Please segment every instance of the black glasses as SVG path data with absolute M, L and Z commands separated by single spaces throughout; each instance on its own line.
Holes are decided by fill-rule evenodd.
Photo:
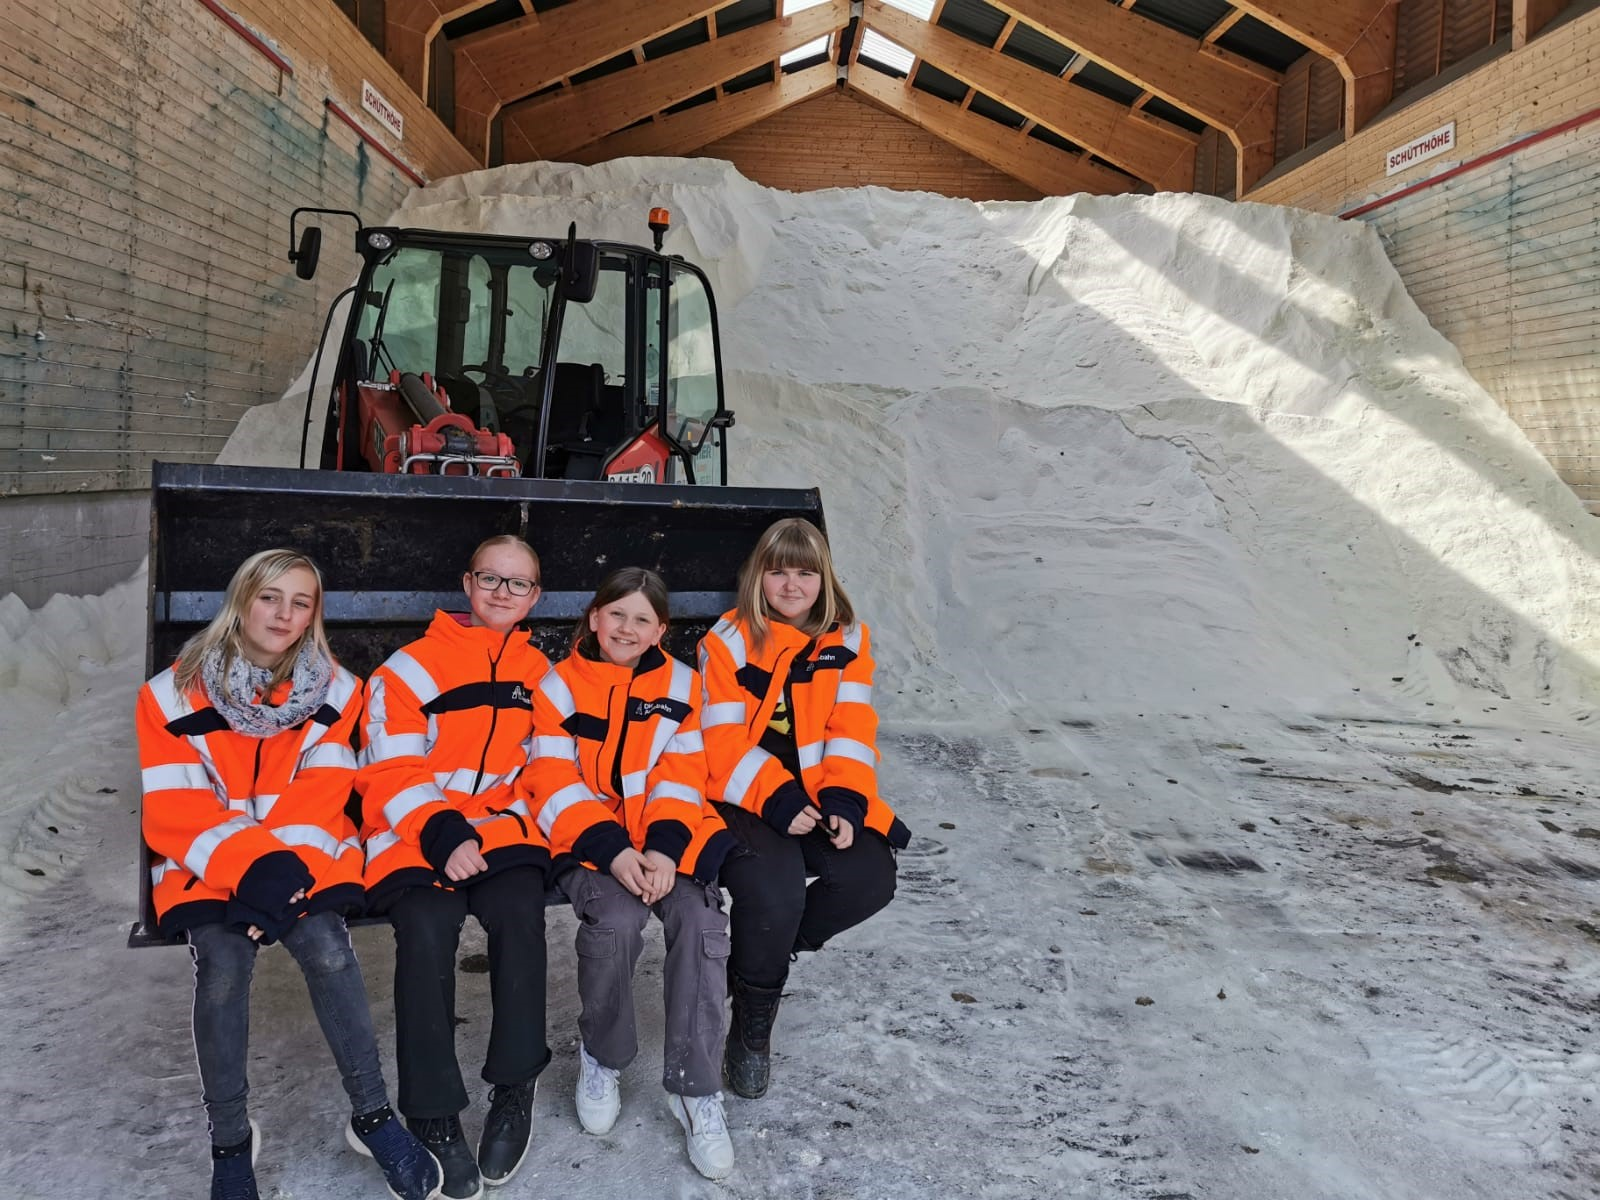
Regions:
M 520 577 L 508 577 L 485 571 L 474 571 L 470 573 L 476 584 L 485 591 L 494 592 L 504 585 L 511 595 L 520 597 L 528 595 L 539 586 L 536 581 Z

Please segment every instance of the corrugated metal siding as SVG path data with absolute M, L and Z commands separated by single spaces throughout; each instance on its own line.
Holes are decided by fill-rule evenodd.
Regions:
M 1600 209 L 1596 206 L 1593 181 L 1600 176 L 1600 121 L 1595 121 L 1480 169 L 1405 198 L 1364 218 L 1376 226 L 1410 294 L 1436 327 L 1458 347 L 1469 370 L 1495 396 L 1590 509 L 1600 514 L 1600 338 Z

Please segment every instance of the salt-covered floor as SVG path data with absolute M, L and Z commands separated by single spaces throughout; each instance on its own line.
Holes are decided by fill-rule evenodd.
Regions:
M 891 909 L 796 970 L 782 1013 L 773 1091 L 762 1102 L 729 1101 L 738 1169 L 720 1186 L 694 1176 L 657 1094 L 649 1049 L 625 1076 L 625 1117 L 609 1138 L 583 1136 L 571 1112 L 575 1010 L 569 917 L 552 912 L 551 1031 L 556 1057 L 539 1094 L 536 1157 L 503 1195 L 885 1197 L 1591 1198 L 1600 1188 L 1594 1024 L 1600 1012 L 1600 807 L 1594 799 L 1596 537 L 1586 515 L 1407 301 L 1369 230 L 1283 211 L 1182 197 L 983 206 L 879 192 L 769 193 L 711 163 L 494 171 L 416 193 L 407 223 L 542 228 L 569 211 L 587 234 L 636 238 L 650 203 L 675 209 L 677 249 L 714 270 L 730 367 L 739 482 L 820 484 L 843 573 L 880 646 L 886 790 L 917 832 Z M 180 950 L 129 951 L 137 781 L 129 715 L 142 664 L 142 583 L 90 600 L 57 599 L 39 614 L 1 603 L 0 1002 L 13 1035 L 0 1043 L 0 1194 L 19 1197 L 199 1195 L 205 1187 L 204 1128 L 188 1035 L 187 956 Z M 266 1196 L 382 1195 L 369 1165 L 341 1147 L 342 1096 L 290 960 L 274 950 L 260 958 L 252 1046 Z M 357 932 L 386 1049 L 391 1035 L 386 931 Z M 481 1050 L 486 1014 L 482 976 L 463 977 L 464 1060 Z M 272 458 L 267 412 L 237 440 L 240 458 Z

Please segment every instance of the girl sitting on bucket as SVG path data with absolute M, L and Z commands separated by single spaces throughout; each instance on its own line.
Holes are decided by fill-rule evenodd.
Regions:
M 535 1080 L 551 1058 L 545 1036 L 546 966 L 544 906 L 549 848 L 513 787 L 527 760 L 533 691 L 549 664 L 520 625 L 539 598 L 539 559 L 530 546 L 512 534 L 483 541 L 462 577 L 468 613 L 437 612 L 424 636 L 393 654 L 371 677 L 359 777 L 370 904 L 392 920 L 396 950 L 394 986 L 400 1111 L 443 1166 L 447 1200 L 472 1200 L 482 1194 L 483 1184 L 505 1184 L 521 1166 L 530 1144 Z M 474 915 L 487 933 L 492 1018 L 482 1078 L 493 1087 L 476 1154 L 466 1141 L 459 1114 L 470 1104 L 455 1050 L 455 957 L 465 918 Z
M 894 851 L 907 845 L 910 832 L 878 794 L 870 639 L 835 574 L 827 542 L 817 527 L 795 517 L 769 527 L 740 571 L 736 604 L 699 643 L 704 703 L 701 718 L 711 797 L 723 819 L 748 852 L 728 858 L 722 880 L 733 895 L 730 985 L 733 1012 L 723 1062 L 728 1085 L 741 1097 L 758 1098 L 768 1089 L 770 1033 L 793 953 L 818 950 L 833 936 L 867 919 L 891 901 L 897 880 Z
M 733 1154 L 718 1086 L 728 940 L 717 874 L 733 840 L 703 797 L 706 777 L 697 713 L 701 685 L 696 672 L 658 648 L 668 622 L 668 595 L 661 577 L 648 570 L 628 567 L 608 575 L 588 605 L 569 656 L 544 677 L 535 696 L 533 752 L 519 789 L 531 797 L 540 827 L 550 840 L 559 882 L 580 922 L 576 937 L 581 1016 L 576 1110 L 584 1130 L 598 1135 L 610 1131 L 620 1111 L 619 1073 L 638 1053 L 632 979 L 651 911 L 661 919 L 665 935 L 663 1080 L 668 1107 L 684 1129 L 691 1163 L 706 1177 L 721 1178 L 733 1168 Z
M 193 1036 L 212 1141 L 212 1200 L 257 1200 L 253 1165 L 261 1137 L 246 1108 L 250 984 L 258 946 L 281 940 L 302 970 L 315 1011 L 353 1108 L 345 1136 L 354 1148 L 377 1159 L 392 1196 L 420 1200 L 437 1195 L 441 1180 L 440 1164 L 396 1118 L 387 1101 L 364 984 L 344 919 L 363 908 L 360 843 L 345 810 L 356 768 L 350 737 L 362 707 L 362 683 L 333 660 L 322 624 L 322 580 L 312 561 L 291 550 L 273 549 L 254 554 L 234 572 L 218 615 L 183 647 L 175 664 L 149 681 L 138 695 L 136 722 L 143 786 L 142 826 L 145 842 L 163 861 L 152 869 L 152 897 L 162 935 L 186 937 L 194 960 Z

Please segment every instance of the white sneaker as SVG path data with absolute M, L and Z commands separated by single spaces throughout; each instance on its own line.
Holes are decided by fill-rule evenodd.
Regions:
M 601 1065 L 590 1055 L 580 1041 L 580 1068 L 576 1088 L 576 1111 L 582 1127 L 591 1134 L 602 1135 L 611 1131 L 619 1115 L 621 1104 L 618 1079 L 620 1072 Z
M 687 1148 L 692 1163 L 703 1176 L 714 1180 L 723 1178 L 732 1171 L 734 1164 L 733 1146 L 728 1132 L 721 1092 L 701 1097 L 690 1097 L 667 1093 L 668 1106 L 685 1131 Z

